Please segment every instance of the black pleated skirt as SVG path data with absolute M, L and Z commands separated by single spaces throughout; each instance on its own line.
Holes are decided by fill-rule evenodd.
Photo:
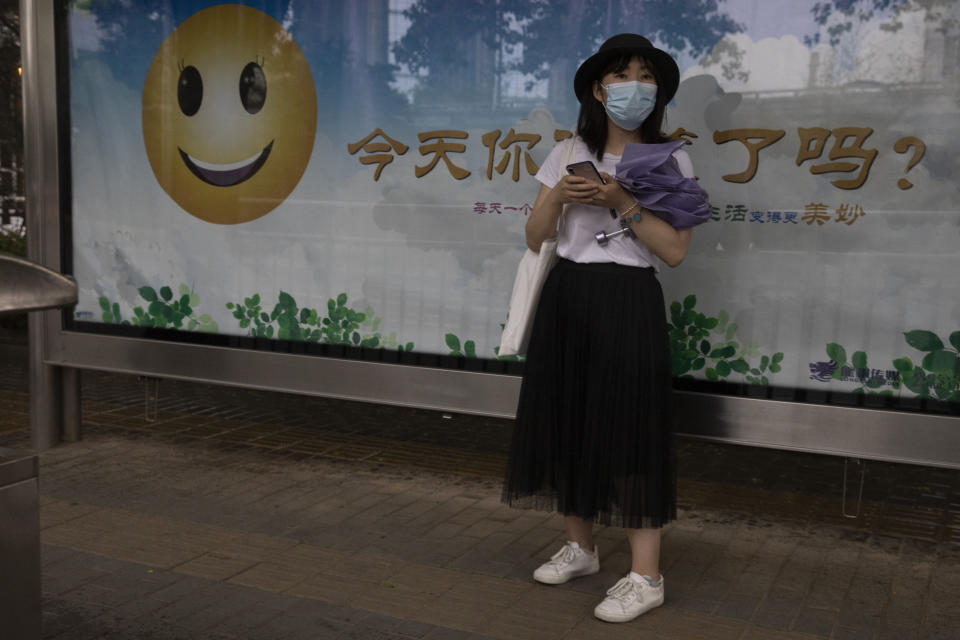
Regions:
M 672 435 L 673 397 L 666 315 L 662 290 L 652 267 L 642 268 L 609 263 L 580 264 L 560 258 L 545 282 L 532 329 L 502 499 L 512 506 L 559 511 L 603 524 L 631 528 L 659 528 L 676 518 L 676 453 Z

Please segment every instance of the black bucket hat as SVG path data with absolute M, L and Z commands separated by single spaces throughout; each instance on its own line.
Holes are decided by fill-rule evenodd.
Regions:
M 664 93 L 667 102 L 673 98 L 679 85 L 679 69 L 674 59 L 666 52 L 657 48 L 646 38 L 637 34 L 626 33 L 613 36 L 604 42 L 596 53 L 581 64 L 574 77 L 574 88 L 578 101 L 582 102 L 584 95 L 590 87 L 591 82 L 610 58 L 626 53 L 634 53 L 640 55 L 654 65 L 660 77 L 660 88 Z

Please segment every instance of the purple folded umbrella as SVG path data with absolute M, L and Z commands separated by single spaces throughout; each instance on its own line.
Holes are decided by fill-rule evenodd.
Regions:
M 695 179 L 683 177 L 672 153 L 684 145 L 684 141 L 680 140 L 657 144 L 627 143 L 621 160 L 616 166 L 615 179 L 636 198 L 640 205 L 678 230 L 691 228 L 710 219 L 711 209 L 707 194 Z

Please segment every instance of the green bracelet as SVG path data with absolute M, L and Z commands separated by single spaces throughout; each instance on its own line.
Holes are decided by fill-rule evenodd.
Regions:
M 642 220 L 642 216 L 639 212 L 633 214 L 632 218 L 634 222 L 639 222 Z

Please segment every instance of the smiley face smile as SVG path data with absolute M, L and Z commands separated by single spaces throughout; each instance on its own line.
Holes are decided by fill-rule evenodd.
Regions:
M 204 162 L 192 157 L 180 148 L 178 150 L 183 161 L 193 174 L 203 181 L 213 186 L 228 187 L 241 183 L 253 176 L 265 163 L 272 148 L 273 140 L 264 149 L 249 158 L 235 163 L 225 164 L 217 164 Z

